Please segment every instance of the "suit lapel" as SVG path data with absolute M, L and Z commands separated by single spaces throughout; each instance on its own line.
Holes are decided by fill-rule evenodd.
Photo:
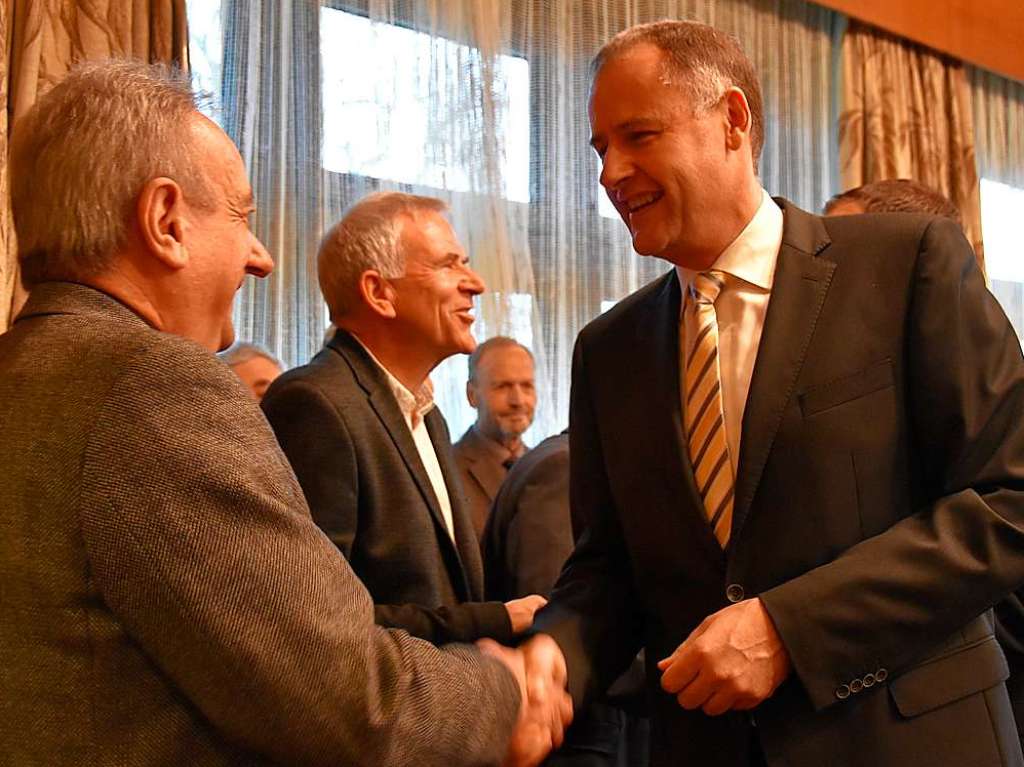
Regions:
M 504 469 L 497 466 L 494 460 L 489 460 L 489 447 L 482 443 L 483 438 L 471 427 L 465 438 L 469 441 L 470 447 L 469 452 L 464 451 L 463 455 L 469 459 L 468 470 L 491 500 L 495 497 L 505 477 Z
M 391 390 L 384 373 L 363 348 L 347 331 L 338 330 L 328 345 L 344 357 L 352 369 L 357 382 L 366 393 L 371 407 L 388 433 L 419 490 L 438 528 L 438 538 L 452 543 L 440 507 L 408 426 Z
M 652 467 L 664 467 L 666 473 L 660 479 L 667 491 L 665 497 L 678 500 L 675 505 L 692 538 L 713 561 L 724 566 L 724 555 L 702 511 L 702 502 L 697 489 L 686 445 L 686 437 L 681 411 L 679 333 L 681 291 L 677 275 L 674 269 L 664 278 L 664 286 L 653 298 L 649 320 L 637 324 L 636 344 L 640 352 L 640 370 L 626 372 L 640 381 L 650 381 L 654 388 L 650 395 L 636 398 L 637 413 L 632 423 L 652 425 L 650 432 L 644 431 L 643 454 L 653 450 L 650 460 L 640 464 Z M 666 402 L 670 412 L 665 412 Z
M 784 412 L 791 397 L 832 278 L 835 263 L 815 257 L 830 244 L 825 228 L 819 219 L 796 208 L 783 200 L 779 200 L 784 212 L 784 231 L 768 308 L 744 413 L 731 538 L 735 541 L 747 517 Z

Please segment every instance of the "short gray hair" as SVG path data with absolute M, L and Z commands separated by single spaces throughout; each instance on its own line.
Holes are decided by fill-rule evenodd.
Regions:
M 405 258 L 400 246 L 403 218 L 424 212 L 442 213 L 448 209 L 445 202 L 436 198 L 396 192 L 379 192 L 367 196 L 350 207 L 344 217 L 327 232 L 321 242 L 318 254 L 318 275 L 321 291 L 330 311 L 331 321 L 336 322 L 359 303 L 359 281 L 362 274 L 372 268 L 388 279 L 400 278 L 405 272 Z
M 745 94 L 751 114 L 751 144 L 753 164 L 756 173 L 764 140 L 763 98 L 759 80 L 752 64 L 736 38 L 709 25 L 689 20 L 664 20 L 635 26 L 622 31 L 605 44 L 591 62 L 591 78 L 595 77 L 604 63 L 642 44 L 653 45 L 665 54 L 665 78 L 686 96 L 696 113 L 701 114 L 716 105 L 729 87 L 737 87 Z
M 246 342 L 237 342 L 231 347 L 217 355 L 224 363 L 232 367 L 242 364 L 258 357 L 263 358 L 274 364 L 279 368 L 284 369 L 282 363 L 265 348 L 257 344 Z
M 104 272 L 126 239 L 139 193 L 149 180 L 164 175 L 178 182 L 192 205 L 208 209 L 213 200 L 205 174 L 195 161 L 192 118 L 198 116 L 197 101 L 187 77 L 177 70 L 130 60 L 110 60 L 80 64 L 40 99 L 28 113 L 14 125 L 10 169 L 12 206 L 23 276 L 28 285 L 47 280 L 85 278 Z

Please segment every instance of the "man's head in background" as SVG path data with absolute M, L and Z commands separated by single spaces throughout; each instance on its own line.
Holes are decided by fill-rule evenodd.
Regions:
M 373 194 L 356 203 L 324 237 L 318 255 L 319 282 L 334 325 L 352 332 L 411 390 L 415 390 L 437 364 L 455 353 L 471 353 L 476 345 L 470 330 L 474 297 L 484 291 L 484 283 L 470 267 L 467 255 L 445 215 L 446 204 L 438 199 L 394 192 Z
M 256 400 L 260 401 L 271 383 L 283 372 L 283 366 L 271 353 L 259 345 L 243 342 L 238 342 L 219 356 L 250 390 Z
M 960 213 L 956 206 L 946 197 L 932 188 L 911 179 L 890 179 L 871 183 L 845 191 L 832 197 L 825 205 L 824 214 L 828 216 L 848 215 L 864 213 L 892 213 L 896 212 L 930 214 L 951 219 L 962 225 Z
M 511 448 L 517 446 L 523 434 L 532 424 L 536 400 L 534 359 L 529 349 L 511 338 L 496 336 L 478 345 L 469 358 L 466 392 L 468 401 L 478 412 L 476 427 L 487 438 Z
M 247 273 L 263 277 L 273 269 L 273 261 L 248 226 L 255 205 L 240 154 L 223 131 L 199 112 L 187 77 L 162 67 L 116 60 L 79 65 L 40 99 L 33 109 L 14 126 L 11 154 L 11 192 L 22 274 L 27 286 L 53 280 L 83 283 L 100 289 L 132 308 L 155 328 L 189 338 L 213 351 L 228 347 L 234 338 L 231 316 L 232 299 Z

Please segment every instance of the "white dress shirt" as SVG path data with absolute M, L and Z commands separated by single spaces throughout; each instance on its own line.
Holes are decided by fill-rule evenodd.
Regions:
M 719 358 L 725 426 L 734 480 L 737 472 L 743 415 L 772 288 L 775 270 L 783 232 L 783 213 L 766 191 L 762 190 L 762 202 L 750 222 L 708 269 L 724 273 L 724 285 L 715 302 L 719 339 Z M 676 266 L 683 297 L 680 308 L 685 309 L 695 271 Z M 680 323 L 680 349 L 688 350 L 690 345 L 686 342 L 684 324 Z M 681 370 L 681 391 L 685 391 L 685 368 Z
M 366 346 L 353 335 L 377 366 L 384 372 L 391 390 L 408 427 L 438 502 L 447 531 L 454 543 L 454 529 L 451 503 L 443 473 L 439 464 L 436 452 L 425 424 L 424 417 L 434 406 L 432 385 L 429 378 L 424 383 L 415 395 L 384 366 Z

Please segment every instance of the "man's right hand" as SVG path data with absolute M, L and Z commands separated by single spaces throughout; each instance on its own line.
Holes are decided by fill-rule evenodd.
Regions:
M 535 612 L 547 604 L 547 599 L 542 596 L 535 594 L 506 602 L 505 606 L 509 616 L 513 634 L 518 635 L 532 627 Z
M 478 641 L 477 645 L 485 653 L 502 661 L 515 676 L 520 685 L 521 699 L 519 717 L 502 767 L 532 767 L 538 764 L 554 749 L 562 744 L 565 728 L 572 722 L 572 702 L 566 691 L 566 666 L 560 649 L 551 637 L 539 634 L 517 649 L 511 649 L 487 639 Z

